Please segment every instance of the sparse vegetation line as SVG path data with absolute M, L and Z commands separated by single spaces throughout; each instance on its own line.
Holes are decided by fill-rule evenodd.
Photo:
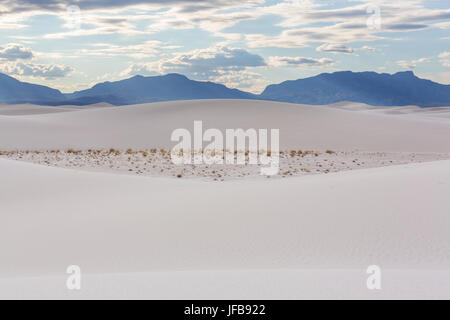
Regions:
M 234 157 L 238 157 L 240 153 L 245 155 L 247 161 L 244 165 L 210 165 L 204 164 L 174 165 L 171 160 L 171 151 L 163 148 L 135 149 L 130 148 L 124 149 L 111 147 L 103 149 L 92 149 L 82 150 L 74 148 L 45 150 L 18 150 L 0 151 L 0 157 L 15 160 L 30 162 L 43 165 L 91 171 L 103 171 L 148 176 L 167 176 L 175 178 L 199 178 L 207 180 L 222 181 L 231 179 L 254 178 L 261 177 L 259 170 L 259 165 L 251 165 L 247 162 L 251 153 L 247 150 L 234 151 Z M 341 171 L 427 161 L 450 159 L 450 154 L 365 152 L 347 151 L 336 151 L 329 149 L 322 151 L 300 149 L 280 150 L 280 173 L 272 178 L 283 178 L 314 174 L 324 174 Z M 214 154 L 225 156 L 230 150 L 215 150 Z M 259 150 L 255 153 L 270 155 L 271 150 Z M 204 152 L 203 150 L 191 151 L 193 155 Z

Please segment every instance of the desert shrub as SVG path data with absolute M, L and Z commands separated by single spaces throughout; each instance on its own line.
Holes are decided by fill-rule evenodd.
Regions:
M 109 154 L 114 154 L 115 155 L 120 154 L 120 151 L 115 149 L 116 148 L 110 148 L 109 150 Z
M 76 150 L 72 148 L 70 148 L 66 150 L 66 153 L 78 155 L 82 153 L 82 151 L 80 150 Z M 37 152 L 35 153 L 39 153 L 41 152 Z

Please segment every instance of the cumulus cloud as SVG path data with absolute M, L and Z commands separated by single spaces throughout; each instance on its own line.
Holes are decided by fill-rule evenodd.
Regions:
M 268 65 L 261 56 L 251 53 L 243 49 L 223 46 L 215 46 L 210 48 L 191 51 L 192 52 L 176 53 L 171 57 L 152 62 L 144 63 L 134 63 L 121 73 L 121 77 L 126 76 L 139 75 L 150 76 L 169 73 L 180 73 L 196 80 L 207 80 L 221 83 L 229 87 L 245 89 L 252 92 L 259 92 L 269 83 L 259 73 L 252 71 L 252 68 L 263 67 Z
M 144 64 L 132 65 L 122 75 L 130 75 L 139 72 L 143 72 L 147 74 L 154 72 L 162 74 L 167 73 L 180 73 L 202 79 L 209 79 L 226 71 L 240 71 L 250 67 L 258 67 L 267 65 L 261 56 L 253 54 L 243 49 L 218 46 L 212 48 L 196 50 L 185 53 L 176 53 L 173 57 L 164 59 L 154 62 Z
M 155 64 L 151 63 L 134 63 L 130 65 L 119 75 L 124 76 L 132 76 L 137 75 L 148 76 L 152 76 L 159 75 L 160 73 L 156 71 Z
M 236 71 L 219 71 L 217 76 L 213 77 L 213 81 L 223 84 L 231 88 L 238 88 L 243 89 L 250 92 L 256 93 L 260 93 L 270 82 L 266 79 L 259 73 L 248 70 Z
M 431 60 L 427 58 L 421 58 L 419 59 L 413 60 L 407 61 L 409 60 L 401 60 L 397 61 L 397 64 L 402 67 L 406 69 L 413 69 L 417 67 L 417 64 L 422 63 L 428 62 Z
M 33 58 L 33 54 L 30 48 L 26 48 L 20 44 L 10 43 L 1 48 L 0 46 L 0 61 L 8 61 L 25 60 Z
M 25 76 L 47 79 L 48 80 L 65 77 L 73 71 L 72 67 L 60 65 L 46 65 L 42 64 L 26 63 L 19 62 L 12 64 L 7 64 L 0 66 L 2 72 L 12 75 Z
M 319 59 L 304 57 L 289 57 L 273 56 L 268 58 L 268 64 L 273 67 L 296 66 L 318 67 L 331 65 L 335 62 L 333 60 L 326 58 L 319 58 Z
M 333 44 L 327 43 L 329 44 L 324 44 L 316 48 L 316 51 L 321 52 L 341 53 L 350 54 L 354 52 L 354 50 L 353 49 L 342 44 Z

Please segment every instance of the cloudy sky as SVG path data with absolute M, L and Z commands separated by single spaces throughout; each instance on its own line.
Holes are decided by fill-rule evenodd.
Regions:
M 96 83 L 127 78 L 137 74 L 154 75 L 176 72 L 197 80 L 209 80 L 253 92 L 260 92 L 267 84 L 341 70 L 389 72 L 412 70 L 419 76 L 443 83 L 450 83 L 450 5 L 448 0 L 398 0 L 394 1 L 372 0 L 288 0 L 284 1 L 268 0 L 127 0 L 0 0 L 0 71 L 24 81 L 48 85 L 66 92 L 84 89 Z

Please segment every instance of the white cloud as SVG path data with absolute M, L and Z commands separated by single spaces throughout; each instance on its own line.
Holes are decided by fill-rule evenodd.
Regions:
M 129 45 L 120 45 L 105 43 L 98 43 L 92 46 L 94 48 L 84 49 L 80 49 L 75 53 L 83 55 L 102 56 L 125 56 L 137 59 L 151 58 L 155 57 L 156 53 L 163 49 L 170 50 L 178 46 L 169 46 L 161 41 L 155 40 L 150 40 L 139 44 Z
M 266 86 L 270 84 L 268 80 L 264 79 L 262 75 L 258 73 L 247 70 L 236 71 L 230 70 L 232 71 L 219 71 L 218 74 L 211 79 L 216 82 L 221 83 L 231 88 L 238 88 L 243 89 L 250 92 L 256 93 L 260 93 Z
M 355 51 L 353 49 L 342 44 L 333 44 L 327 43 L 329 44 L 324 44 L 316 48 L 316 51 L 320 52 L 324 52 L 339 53 L 351 54 Z
M 446 51 L 438 55 L 439 59 L 440 58 L 439 62 L 445 67 L 450 67 L 450 52 Z
M 402 67 L 406 69 L 413 69 L 417 67 L 417 64 L 422 63 L 428 62 L 431 60 L 427 58 L 418 58 L 420 59 L 413 60 L 407 61 L 409 60 L 401 60 L 397 61 L 397 64 Z
M 277 36 L 268 36 L 261 34 L 254 34 L 246 35 L 247 45 L 250 47 L 274 47 L 295 48 L 308 46 L 308 43 L 315 42 L 338 43 L 346 43 L 360 41 L 371 41 L 383 39 L 383 37 L 376 35 L 369 29 L 360 25 L 354 26 L 349 23 L 342 23 L 323 27 L 306 27 L 284 30 Z
M 439 28 L 444 27 L 443 21 L 450 19 L 450 9 L 431 9 L 423 7 L 423 2 L 418 0 L 404 1 L 379 1 L 373 0 L 359 1 L 354 5 L 336 9 L 324 9 L 324 3 L 306 0 L 292 0 L 265 7 L 261 10 L 268 14 L 280 15 L 284 19 L 277 25 L 286 29 L 276 36 L 268 36 L 264 34 L 254 34 L 245 36 L 249 47 L 275 47 L 292 48 L 308 46 L 308 42 L 345 43 L 381 40 L 389 37 L 389 32 L 410 32 L 434 27 Z M 312 26 L 317 23 L 326 23 L 326 26 Z M 379 20 L 380 25 L 371 22 Z M 376 9 L 371 11 L 369 8 Z
M 158 61 L 142 64 L 132 65 L 121 75 L 131 75 L 140 72 L 144 72 L 148 74 L 158 73 L 162 74 L 169 73 L 180 73 L 200 79 L 210 79 L 226 71 L 241 71 L 247 68 L 265 66 L 266 64 L 264 60 L 261 56 L 250 53 L 242 49 L 216 46 L 209 48 L 196 50 L 184 53 L 176 53 L 173 57 L 162 59 Z
M 33 54 L 30 48 L 27 48 L 20 44 L 10 43 L 1 48 L 0 46 L 0 60 L 7 61 L 25 60 L 33 58 Z
M 260 74 L 251 70 L 252 68 L 263 67 L 267 65 L 265 61 L 261 56 L 254 54 L 242 49 L 222 46 L 214 46 L 214 47 L 187 52 L 175 53 L 172 57 L 161 59 L 157 61 L 145 63 L 134 63 L 121 73 L 122 77 L 137 75 L 151 76 L 153 75 L 171 73 L 180 73 L 196 80 L 207 80 L 221 83 L 229 87 L 245 89 L 254 92 L 260 92 L 268 83 Z
M 333 60 L 326 58 L 319 58 L 319 59 L 304 57 L 289 57 L 273 56 L 268 58 L 268 62 L 269 66 L 273 67 L 296 66 L 318 67 L 331 65 L 335 62 Z
M 152 76 L 161 74 L 155 69 L 157 69 L 154 63 L 134 63 L 130 65 L 120 74 L 122 77 L 135 76 L 133 75 Z
M 270 40 L 272 46 L 292 47 L 294 43 L 299 44 L 299 36 L 302 44 L 304 40 L 314 41 L 314 34 L 321 37 L 317 41 L 332 43 L 354 41 L 358 37 L 360 41 L 370 41 L 378 39 L 374 34 L 383 31 L 412 31 L 431 27 L 442 28 L 447 27 L 450 16 L 450 9 L 432 9 L 424 7 L 424 1 L 414 0 L 404 1 L 370 0 L 350 1 L 346 7 L 329 9 L 324 1 L 308 0 L 288 0 L 273 4 L 266 4 L 264 0 L 202 0 L 198 1 L 186 0 L 132 0 L 128 1 L 106 0 L 63 0 L 59 1 L 29 0 L 3 0 L 0 6 L 3 21 L 7 24 L 22 23 L 30 16 L 41 14 L 52 14 L 66 21 L 65 27 L 70 25 L 71 16 L 66 10 L 74 4 L 80 7 L 82 28 L 65 32 L 58 32 L 47 35 L 47 38 L 60 38 L 101 34 L 141 34 L 170 29 L 191 29 L 198 28 L 216 33 L 242 21 L 253 20 L 266 15 L 276 15 L 282 19 L 278 26 L 288 29 L 283 31 L 280 41 Z M 381 30 L 370 30 L 366 24 L 377 12 L 368 11 L 369 5 L 380 9 Z M 330 24 L 324 27 L 307 27 L 317 22 Z M 139 30 L 136 23 L 147 24 L 145 30 Z M 301 29 L 312 36 L 297 34 Z
M 59 1 L 9 0 L 3 0 L 0 6 L 2 17 L 7 17 L 14 21 L 25 21 L 28 17 L 41 14 L 54 15 L 65 21 L 64 27 L 71 30 L 51 33 L 44 36 L 49 39 L 59 39 L 76 36 L 88 36 L 102 34 L 121 34 L 132 35 L 153 33 L 169 29 L 192 29 L 197 27 L 208 31 L 215 32 L 234 25 L 241 21 L 255 19 L 264 13 L 252 9 L 257 5 L 263 4 L 265 0 L 203 0 L 199 1 L 183 0 L 132 0 L 128 1 L 94 0 L 80 0 L 76 1 L 66 0 Z M 79 21 L 79 28 L 70 28 L 73 24 L 74 13 L 67 9 L 74 5 L 78 6 L 80 10 L 76 17 Z M 138 22 L 148 26 L 144 29 L 140 29 L 136 26 Z
M 365 45 L 366 46 L 362 46 L 359 50 L 367 51 L 372 52 L 374 52 L 376 49 L 372 47 Z
M 41 64 L 30 62 L 22 62 L 26 60 L 31 60 L 37 57 L 55 58 L 59 54 L 49 53 L 35 53 L 29 48 L 25 47 L 20 44 L 10 43 L 0 48 L 0 62 L 4 62 L 0 66 L 0 72 L 1 72 L 16 76 L 32 77 L 44 79 L 51 79 L 62 78 L 70 74 L 73 70 L 71 67 L 57 64 Z
M 296 38 L 285 36 L 284 37 L 282 32 L 282 35 L 278 36 L 268 36 L 261 34 L 251 34 L 245 35 L 246 42 L 249 48 L 264 48 L 268 47 L 289 48 L 299 48 L 307 46 L 305 39 Z
M 62 65 L 46 65 L 42 64 L 26 63 L 19 62 L 17 63 L 6 64 L 0 66 L 1 71 L 8 74 L 13 75 L 31 77 L 46 79 L 48 80 L 58 78 L 62 78 L 70 74 L 73 70 L 71 67 Z

